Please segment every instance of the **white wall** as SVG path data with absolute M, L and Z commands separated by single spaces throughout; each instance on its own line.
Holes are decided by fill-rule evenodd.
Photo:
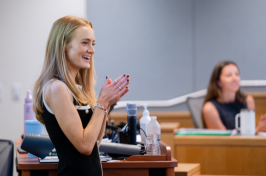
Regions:
M 0 0 L 0 23 L 1 27 L 0 32 L 0 83 L 3 88 L 3 96 L 0 102 L 0 139 L 9 139 L 14 140 L 20 137 L 23 132 L 23 109 L 24 99 L 26 95 L 26 91 L 33 88 L 33 85 L 39 74 L 44 58 L 45 47 L 49 32 L 54 21 L 61 17 L 68 15 L 74 15 L 80 17 L 86 18 L 86 14 L 87 4 L 86 0 L 47 0 L 43 1 L 29 0 L 5 0 L 7 1 Z M 13 83 L 21 85 L 21 95 L 19 101 L 13 101 L 12 99 L 11 90 Z

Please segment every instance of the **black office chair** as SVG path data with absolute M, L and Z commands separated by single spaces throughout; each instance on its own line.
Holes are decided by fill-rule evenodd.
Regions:
M 190 97 L 188 97 L 186 103 L 191 114 L 195 127 L 196 128 L 203 128 L 202 115 L 202 109 L 204 101 L 205 96 L 196 98 Z
M 12 176 L 13 174 L 13 163 L 14 157 L 13 159 L 14 151 L 14 145 L 12 141 L 8 140 L 1 140 L 0 138 L 0 175 L 3 176 Z

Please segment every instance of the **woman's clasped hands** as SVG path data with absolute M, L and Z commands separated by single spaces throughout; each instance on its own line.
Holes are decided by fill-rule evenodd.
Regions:
M 106 75 L 106 79 L 101 89 L 97 102 L 102 105 L 108 109 L 109 109 L 110 106 L 120 100 L 120 98 L 124 96 L 129 90 L 129 88 L 127 87 L 130 81 L 130 79 L 129 75 L 124 74 L 122 75 L 113 81 L 107 76 Z

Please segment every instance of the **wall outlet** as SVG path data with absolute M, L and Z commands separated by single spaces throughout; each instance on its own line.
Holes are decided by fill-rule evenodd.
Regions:
M 12 99 L 15 101 L 19 101 L 21 97 L 21 85 L 18 83 L 14 83 L 12 86 Z

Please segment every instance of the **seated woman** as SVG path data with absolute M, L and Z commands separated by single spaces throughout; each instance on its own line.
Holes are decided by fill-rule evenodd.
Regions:
M 235 129 L 235 116 L 239 113 L 241 109 L 245 108 L 251 110 L 255 110 L 255 105 L 253 97 L 249 95 L 245 96 L 240 90 L 240 84 L 239 86 L 240 79 L 239 70 L 237 65 L 233 62 L 229 61 L 224 61 L 226 62 L 221 62 L 214 68 L 208 88 L 207 95 L 206 95 L 202 112 L 204 125 L 206 128 L 213 129 Z M 256 132 L 266 131 L 266 115 L 262 115 L 260 120 L 256 128 Z

